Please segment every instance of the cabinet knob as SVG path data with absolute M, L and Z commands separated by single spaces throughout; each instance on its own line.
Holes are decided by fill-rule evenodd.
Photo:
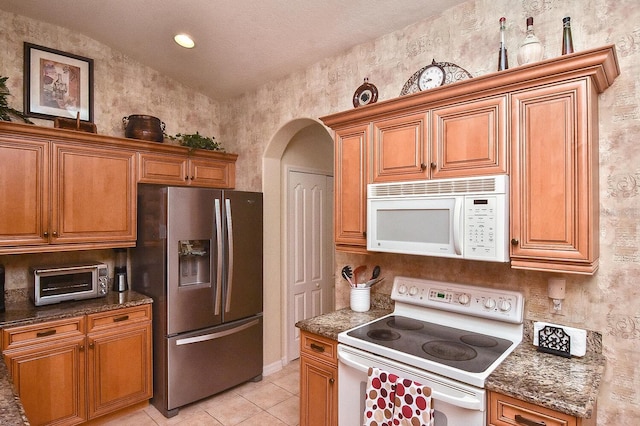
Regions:
M 89 346 L 90 349 L 94 349 L 94 345 L 95 346 L 93 342 L 92 341 L 89 345 Z
M 334 384 L 335 383 L 335 379 L 334 378 L 330 378 L 329 381 L 330 384 Z
M 48 238 L 49 234 L 46 230 L 43 234 L 44 238 Z
M 53 231 L 52 235 L 54 236 L 52 237 L 57 237 L 58 235 L 57 231 Z
M 431 166 L 432 169 L 436 169 L 437 167 L 437 163 L 435 162 L 431 162 L 430 166 Z
M 191 175 L 190 180 L 194 180 L 194 176 L 192 176 Z
M 79 351 L 82 352 L 83 352 L 85 348 L 84 345 L 80 345 L 79 347 Z
M 515 246 L 519 244 L 519 240 L 516 238 L 512 238 L 511 240 L 511 244 Z
M 187 174 L 184 178 L 185 181 L 189 180 L 189 176 Z
M 425 171 L 424 170 L 428 167 L 427 166 L 425 163 L 421 163 L 420 166 L 421 170 Z

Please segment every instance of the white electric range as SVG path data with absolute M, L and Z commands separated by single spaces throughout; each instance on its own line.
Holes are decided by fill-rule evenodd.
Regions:
M 346 426 L 361 424 L 368 367 L 376 367 L 432 388 L 436 426 L 468 425 L 481 426 L 486 424 L 486 392 L 484 388 L 484 380 L 515 348 L 522 340 L 524 297 L 520 292 L 404 277 L 395 277 L 391 297 L 396 302 L 392 314 L 338 334 L 339 382 L 339 424 Z

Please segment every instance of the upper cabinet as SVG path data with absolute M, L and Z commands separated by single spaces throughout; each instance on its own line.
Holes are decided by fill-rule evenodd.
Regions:
M 0 122 L 0 196 L 5 201 L 0 220 L 0 254 L 11 254 L 95 249 L 136 246 L 136 222 L 137 182 L 231 188 L 235 185 L 235 162 L 238 155 L 198 150 L 192 153 L 187 148 L 129 139 L 116 138 L 88 133 L 6 122 Z
M 336 133 L 335 201 L 336 250 L 361 252 L 366 245 L 366 233 L 353 243 L 343 238 L 345 223 L 357 224 L 357 231 L 366 229 L 366 188 L 359 186 L 346 195 L 341 193 L 342 175 L 357 176 L 366 183 L 508 174 L 510 178 L 510 226 L 512 267 L 537 270 L 591 274 L 597 270 L 599 253 L 598 236 L 599 201 L 598 196 L 598 95 L 606 90 L 620 73 L 614 46 L 610 46 L 579 52 L 462 81 L 438 88 L 368 105 L 321 118 Z M 360 149 L 347 152 L 341 147 L 350 129 L 361 129 L 358 141 Z

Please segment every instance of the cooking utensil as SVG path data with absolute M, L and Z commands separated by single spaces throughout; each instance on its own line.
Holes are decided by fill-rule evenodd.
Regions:
M 356 267 L 354 271 L 353 272 L 353 281 L 357 286 L 357 284 L 365 282 L 366 278 L 365 279 L 365 275 L 367 267 L 366 265 L 361 265 L 357 267 Z
M 377 265 L 376 265 L 373 270 L 373 271 L 371 279 L 374 279 L 378 277 L 380 273 L 380 267 Z
M 351 279 L 352 275 L 352 271 L 350 266 L 346 265 L 348 266 L 344 266 L 341 273 L 342 273 L 342 277 L 346 279 L 349 283 L 351 287 L 355 287 L 354 283 Z
M 365 289 L 367 287 L 371 287 L 376 284 L 384 280 L 384 277 L 379 277 L 370 280 L 365 283 L 364 285 Z

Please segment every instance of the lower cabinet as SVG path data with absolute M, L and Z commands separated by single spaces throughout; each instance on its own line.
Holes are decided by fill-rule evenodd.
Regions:
M 300 368 L 300 426 L 329 426 L 338 424 L 338 377 L 337 354 L 336 350 L 337 342 L 333 340 L 309 333 L 303 331 L 301 337 Z
M 2 329 L 2 351 L 17 394 L 20 398 L 30 423 L 34 425 L 54 424 L 59 425 L 74 425 L 149 399 L 152 395 L 151 328 L 151 304 L 29 325 Z
M 594 409 L 590 418 L 588 419 L 572 416 L 516 399 L 508 396 L 493 392 L 489 392 L 488 426 L 510 426 L 514 425 L 531 426 L 596 426 L 597 411 Z

